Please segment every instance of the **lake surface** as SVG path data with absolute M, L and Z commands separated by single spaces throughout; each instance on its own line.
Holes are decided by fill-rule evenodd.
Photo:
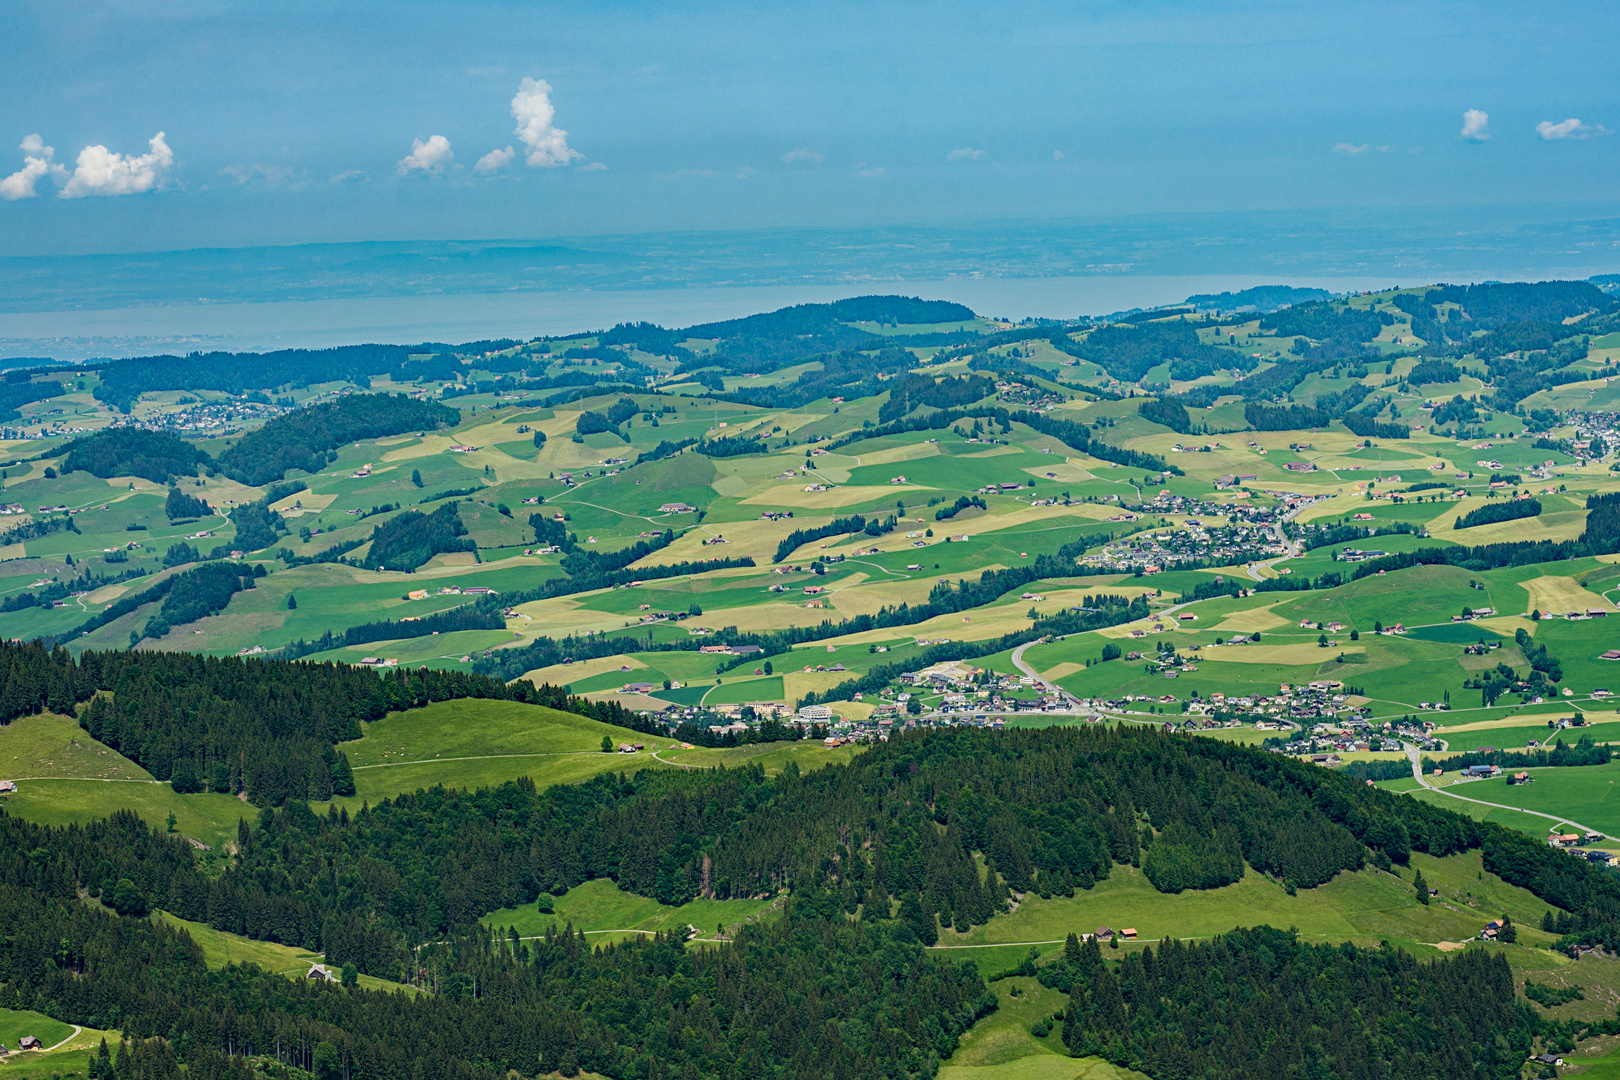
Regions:
M 170 304 L 94 310 L 0 313 L 0 357 L 50 357 L 63 360 L 208 350 L 259 351 L 290 347 L 315 348 L 357 343 L 463 342 L 489 338 L 528 338 L 605 329 L 619 322 L 648 321 L 671 327 L 737 317 L 799 303 L 827 301 L 864 293 L 894 293 L 960 302 L 987 316 L 1069 318 L 1179 302 L 1192 294 L 1235 290 L 1278 280 L 1274 277 L 1196 275 L 1188 276 L 1107 276 L 882 282 L 857 287 L 845 285 L 704 286 L 680 289 L 486 293 L 243 303 Z M 1340 292 L 1388 286 L 1386 278 L 1297 278 L 1286 283 Z
M 1169 215 L 1125 219 L 857 229 L 796 229 L 496 240 L 384 241 L 294 246 L 0 258 L 0 360 L 41 356 L 65 360 L 211 349 L 256 350 L 372 342 L 459 342 L 591 331 L 638 319 L 675 327 L 853 295 L 895 293 L 959 301 L 986 315 L 1012 318 L 1102 315 L 1260 284 L 1315 286 L 1338 292 L 1443 282 L 1580 278 L 1620 270 L 1620 221 L 1612 208 L 1462 209 Z

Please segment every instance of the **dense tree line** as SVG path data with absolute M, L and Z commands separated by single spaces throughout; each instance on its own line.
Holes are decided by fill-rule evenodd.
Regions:
M 647 771 L 537 791 L 526 779 L 474 793 L 430 790 L 386 800 L 351 817 L 335 808 L 317 816 L 300 799 L 260 811 L 255 826 L 239 829 L 240 861 L 211 883 L 196 883 L 183 865 L 156 864 L 132 879 L 147 897 L 172 897 L 178 913 L 232 932 L 313 949 L 376 974 L 401 977 L 408 947 L 471 928 L 483 914 L 601 878 L 670 906 L 698 897 L 750 896 L 787 887 L 798 893 L 831 891 L 845 912 L 899 909 L 911 932 L 930 944 L 940 924 L 967 930 L 1005 909 L 1012 892 L 1071 895 L 1109 877 L 1113 865 L 1137 864 L 1160 891 L 1216 888 L 1241 878 L 1249 866 L 1295 888 L 1315 887 L 1371 858 L 1384 866 L 1405 861 L 1414 849 L 1442 855 L 1480 843 L 1473 822 L 1293 760 L 1201 739 L 1114 729 L 1067 729 L 1003 734 L 957 730 L 894 739 L 841 766 L 801 775 L 794 766 L 772 779 L 755 767 L 715 772 Z M 127 875 L 124 859 L 94 875 L 98 883 Z M 355 951 L 332 955 L 333 925 Z M 351 918 L 378 933 L 356 938 Z
M 1168 427 L 1173 431 L 1184 434 L 1194 434 L 1194 425 L 1185 405 L 1178 401 L 1165 398 L 1147 398 L 1138 407 L 1139 414 L 1146 420 Z
M 576 424 L 576 431 L 579 436 L 608 432 L 623 437 L 619 429 L 620 425 L 637 414 L 641 410 L 634 399 L 628 396 L 622 396 L 603 413 L 588 411 L 582 412 Z
M 1583 533 L 1573 541 L 1523 541 L 1474 546 L 1453 545 L 1443 548 L 1422 548 L 1366 561 L 1358 565 L 1351 580 L 1418 565 L 1453 565 L 1476 571 L 1609 554 L 1620 552 L 1620 493 L 1590 495 L 1586 502 L 1588 515 Z
M 170 355 L 114 360 L 102 366 L 94 397 L 128 414 L 137 398 L 144 393 L 165 390 L 213 390 L 239 395 L 248 390 L 270 390 L 285 386 L 305 387 L 315 382 L 342 380 L 366 384 L 371 376 L 385 374 L 406 365 L 412 353 L 426 351 L 422 346 L 364 344 L 321 350 L 290 349 L 264 353 L 193 353 L 183 358 Z
M 108 585 L 145 576 L 150 572 L 147 568 L 133 566 L 115 573 L 98 570 L 89 570 L 65 582 L 56 581 L 33 591 L 24 591 L 8 594 L 0 604 L 0 612 L 9 613 L 37 606 L 47 607 L 76 593 L 91 592 Z
M 865 440 L 912 432 L 946 429 L 963 419 L 987 419 L 999 424 L 1005 433 L 1013 422 L 1024 424 L 1039 433 L 1057 439 L 1077 452 L 1129 467 L 1182 475 L 1182 471 L 1158 456 L 1111 445 L 1092 438 L 1090 427 L 1071 421 L 1055 419 L 1031 410 L 1007 410 L 998 406 L 981 406 L 962 409 L 945 409 L 926 415 L 914 415 L 870 428 L 860 429 L 827 442 L 824 448 L 834 450 Z
M 725 458 L 764 453 L 769 450 L 763 433 L 707 438 L 697 443 L 695 452 L 711 458 Z
M 1117 323 L 1105 325 L 1092 330 L 1079 343 L 1064 351 L 1096 364 L 1118 380 L 1133 383 L 1139 381 L 1153 368 L 1168 361 L 1172 366 L 1172 377 L 1188 381 L 1215 370 L 1236 368 L 1245 360 L 1239 354 L 1201 342 L 1193 323 L 1177 318 L 1131 324 Z M 1175 374 L 1177 362 L 1191 367 Z
M 868 522 L 863 515 L 854 515 L 850 517 L 835 519 L 825 525 L 796 529 L 780 542 L 772 559 L 772 563 L 780 563 L 790 556 L 794 551 L 805 544 L 829 537 L 862 532 L 868 528 Z
M 206 502 L 185 492 L 178 485 L 170 488 L 165 503 L 165 515 L 171 523 L 179 520 L 200 518 L 211 515 L 212 511 Z
M 957 500 L 949 506 L 942 507 L 935 512 L 935 521 L 943 521 L 953 519 L 965 510 L 974 507 L 983 510 L 987 510 L 987 504 L 981 496 L 974 495 L 972 496 L 959 496 Z
M 1460 381 L 1462 373 L 1455 364 L 1445 360 L 1435 359 L 1425 359 L 1418 363 L 1407 376 L 1407 381 L 1415 386 L 1452 383 Z
M 1071 935 L 1061 960 L 1040 970 L 1041 982 L 1069 993 L 1061 1031 L 1074 1056 L 1098 1055 L 1123 1068 L 1144 1071 L 1158 1080 L 1246 1080 L 1253 1075 L 1418 1080 L 1441 1076 L 1477 1080 L 1516 1080 L 1542 1023 L 1515 998 L 1513 975 L 1503 954 L 1470 949 L 1453 958 L 1421 963 L 1399 950 L 1301 942 L 1296 932 L 1262 928 L 1231 931 L 1207 942 L 1182 943 L 1173 939 L 1127 954 L 1117 967 L 1105 963 L 1095 941 L 1082 945 Z
M 189 846 L 121 812 L 108 822 L 54 829 L 0 816 L 0 1007 L 33 1008 L 73 1023 L 117 1027 L 211 1076 L 241 1066 L 224 1058 L 253 1053 L 369 1079 L 430 1063 L 444 1075 L 495 1079 L 508 1068 L 597 1072 L 623 1080 L 826 1075 L 829 1061 L 853 1076 L 927 1077 L 992 1000 L 974 970 L 931 960 L 922 948 L 943 922 L 967 928 L 988 918 L 1014 889 L 1050 895 L 1089 887 L 1125 862 L 1199 876 L 1181 887 L 1209 887 L 1226 878 L 1233 844 L 1247 865 L 1303 888 L 1363 864 L 1483 847 L 1486 868 L 1563 909 L 1547 919 L 1576 942 L 1613 938 L 1620 891 L 1613 878 L 1530 837 L 1365 786 L 1347 775 L 1218 741 L 1108 728 L 997 733 L 961 729 L 898 737 L 841 766 L 768 778 L 758 769 L 602 777 L 540 793 L 523 781 L 476 793 L 421 791 L 349 815 L 292 802 L 238 828 L 241 859 L 213 881 L 197 871 Z M 1171 941 L 1107 964 L 1094 944 L 1071 940 L 1057 961 L 1037 969 L 1042 982 L 1066 993 L 1065 1045 L 1162 1078 L 1251 1076 L 1258 1061 L 1289 1075 L 1516 1077 L 1534 1036 L 1571 1041 L 1592 1025 L 1555 1025 L 1516 1003 L 1503 959 L 1478 950 L 1421 964 L 1396 950 L 1301 944 L 1293 934 L 1260 927 L 1191 946 Z M 689 953 L 667 936 L 592 951 L 580 935 L 555 933 L 527 942 L 474 929 L 479 914 L 598 876 L 666 902 L 789 886 L 794 895 L 780 921 L 740 930 L 732 943 Z M 184 933 L 134 916 L 155 905 L 234 932 L 328 950 L 327 959 L 418 981 L 433 993 L 414 998 L 293 981 L 241 966 L 210 973 Z M 118 918 L 78 899 L 81 889 L 130 917 Z
M 58 467 L 64 473 L 83 470 L 103 479 L 119 476 L 137 476 L 162 485 L 174 477 L 198 474 L 199 470 L 212 464 L 208 455 L 187 442 L 171 434 L 129 427 L 111 427 L 83 436 L 63 445 L 55 452 L 63 455 Z
M 1344 414 L 1342 421 L 1351 432 L 1363 438 L 1394 439 L 1409 439 L 1412 431 L 1407 425 L 1398 423 L 1387 423 L 1376 420 L 1376 411 L 1370 407 L 1368 410 L 1351 411 Z
M 1567 744 L 1559 737 L 1553 746 L 1527 750 L 1474 750 L 1448 757 L 1443 763 L 1425 758 L 1422 765 L 1425 771 L 1440 767 L 1461 771 L 1476 765 L 1494 765 L 1506 769 L 1567 766 L 1572 767 L 1607 764 L 1614 757 L 1612 747 L 1607 743 L 1595 743 L 1589 735 L 1583 735 L 1573 744 Z
M 21 406 L 57 397 L 66 392 L 64 383 L 54 380 L 32 381 L 33 370 L 6 372 L 4 379 L 0 381 L 0 421 L 9 422 L 18 419 Z
M 1420 531 L 1419 527 L 1407 522 L 1395 522 L 1377 526 L 1363 526 L 1346 523 L 1322 526 L 1307 532 L 1291 529 L 1306 551 L 1328 546 L 1364 540 L 1383 535 L 1414 535 Z M 1450 484 L 1440 484 L 1442 488 Z
M 476 544 L 466 537 L 467 530 L 459 515 L 458 504 L 453 501 L 444 504 L 429 514 L 408 510 L 374 527 L 370 540 L 371 546 L 364 561 L 366 568 L 412 572 L 438 554 L 456 552 L 476 551 Z
M 219 455 L 218 465 L 227 476 L 249 486 L 260 486 L 281 480 L 290 468 L 319 473 L 335 450 L 352 442 L 453 425 L 459 421 L 460 413 L 449 407 L 396 394 L 352 394 L 331 402 L 309 406 L 280 416 L 244 436 Z
M 0 723 L 45 710 L 72 716 L 79 704 L 79 722 L 93 737 L 115 748 L 163 781 L 183 765 L 198 777 L 216 777 L 223 768 L 229 780 L 220 789 L 243 793 L 258 805 L 277 805 L 288 798 L 329 798 L 332 746 L 360 736 L 360 722 L 433 702 L 469 697 L 535 701 L 557 693 L 522 682 L 510 686 L 475 674 L 429 669 L 393 669 L 385 675 L 347 665 L 209 657 L 188 653 L 85 651 L 76 658 L 59 646 L 51 650 L 39 643 L 0 643 Z M 234 570 L 229 564 L 199 570 Z
M 192 476 L 213 463 L 210 457 L 186 441 L 164 431 L 145 431 L 139 427 L 106 427 L 62 445 L 56 452 L 63 456 L 57 467 L 65 473 L 75 473 L 80 470 L 103 479 L 119 476 L 138 476 L 155 484 L 164 484 L 177 476 Z
M 1293 352 L 1310 359 L 1342 360 L 1365 352 L 1365 344 L 1378 336 L 1384 326 L 1392 325 L 1396 319 L 1390 313 L 1339 305 L 1327 301 L 1291 306 L 1262 317 L 1258 325 L 1262 331 L 1275 336 L 1296 338 Z
M 170 629 L 223 611 L 237 592 L 254 588 L 255 577 L 263 577 L 262 567 L 229 562 L 220 562 L 198 567 L 188 573 L 176 575 L 157 613 L 150 617 L 141 631 L 131 633 L 131 647 L 143 638 L 162 639 Z
M 478 610 L 472 604 L 458 607 L 420 617 L 397 620 L 383 620 L 352 626 L 337 634 L 329 631 L 313 641 L 297 643 L 282 650 L 279 655 L 284 659 L 294 659 L 314 653 L 379 641 L 400 640 L 468 630 L 489 630 L 504 629 L 505 621 L 498 610 L 492 611 Z
M 888 400 L 879 409 L 878 422 L 886 423 L 904 416 L 916 408 L 924 406 L 939 409 L 960 407 L 974 403 L 995 393 L 995 380 L 978 375 L 971 375 L 938 379 L 925 373 L 903 377 L 890 383 Z
M 1454 531 L 1477 526 L 1540 516 L 1543 506 L 1537 499 L 1526 498 L 1487 503 L 1459 517 L 1453 524 Z
M 185 932 L 160 922 L 117 917 L 79 901 L 64 878 L 40 887 L 0 885 L 0 1007 L 38 1008 L 67 1022 L 122 1028 L 129 1040 L 104 1075 L 129 1080 L 178 1076 L 181 1062 L 194 1080 L 249 1080 L 248 1055 L 305 1070 L 322 1080 L 383 1080 L 414 1076 L 499 1080 L 515 1068 L 523 1075 L 588 1072 L 625 1080 L 766 1076 L 800 1080 L 827 1075 L 929 1078 L 966 1029 L 996 1002 L 974 970 L 934 959 L 885 920 L 851 924 L 813 900 L 793 904 L 781 921 L 741 930 L 732 943 L 688 951 L 673 934 L 593 950 L 582 935 L 554 932 L 528 943 L 476 933 L 423 951 L 429 993 L 413 997 L 291 980 L 249 965 L 208 972 L 202 951 Z M 58 867 L 65 861 L 55 830 L 30 837 Z

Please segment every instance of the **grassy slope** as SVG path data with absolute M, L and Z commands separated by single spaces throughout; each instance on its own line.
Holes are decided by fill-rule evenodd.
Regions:
M 231 796 L 214 794 L 178 796 L 168 784 L 154 781 L 144 769 L 90 737 L 69 718 L 51 715 L 23 717 L 0 729 L 0 769 L 7 778 L 19 778 L 19 792 L 0 798 L 6 811 L 40 823 L 59 825 L 106 818 L 117 809 L 132 809 L 153 826 L 165 829 L 168 814 L 175 814 L 177 831 L 215 847 L 235 837 L 238 819 L 257 812 Z
M 504 931 L 515 926 L 523 937 L 538 936 L 553 928 L 561 930 L 569 926 L 589 934 L 597 944 L 639 934 L 675 930 L 687 924 L 697 927 L 705 938 L 712 938 L 722 925 L 731 930 L 743 922 L 772 917 L 781 910 L 774 900 L 693 900 L 676 908 L 660 904 L 655 900 L 624 892 L 609 880 L 599 879 L 585 883 L 554 899 L 555 914 L 541 914 L 535 905 L 497 910 L 483 917 L 483 924 Z
M 154 917 L 185 930 L 202 949 L 208 968 L 216 970 L 231 964 L 253 964 L 264 970 L 284 975 L 290 978 L 300 978 L 307 974 L 312 964 L 323 961 L 323 955 L 272 942 L 258 941 L 212 928 L 206 924 L 183 919 L 167 912 L 159 911 Z M 418 993 L 414 988 L 363 974 L 359 976 L 359 985 L 366 989 L 400 990 L 413 994 Z
M 701 767 L 756 761 L 770 772 L 795 759 L 803 769 L 849 758 L 849 750 L 829 751 L 818 743 L 769 744 L 725 750 L 670 751 L 673 742 L 537 706 L 485 700 L 465 700 L 435 704 L 365 725 L 362 739 L 342 745 L 354 767 L 358 795 L 338 802 L 351 805 L 435 785 L 469 788 L 487 787 L 522 776 L 531 777 L 539 787 L 582 780 L 603 772 L 676 766 Z M 614 744 L 642 742 L 649 749 L 636 755 L 602 754 L 599 746 L 605 734 Z
M 1069 899 L 1027 896 L 1018 910 L 962 935 L 946 930 L 939 944 L 968 954 L 967 946 L 1060 942 L 1068 932 L 1085 933 L 1102 926 L 1135 928 L 1144 939 L 1209 936 L 1235 927 L 1262 924 L 1297 928 L 1306 938 L 1373 943 L 1387 939 L 1421 952 L 1432 952 L 1435 942 L 1462 940 L 1477 934 L 1487 920 L 1508 914 L 1525 926 L 1524 939 L 1541 933 L 1532 929 L 1548 906 L 1529 893 L 1482 873 L 1478 852 L 1439 859 L 1414 854 L 1413 862 L 1442 894 L 1442 904 L 1418 905 L 1411 886 L 1412 870 L 1402 869 L 1400 878 L 1370 868 L 1354 873 L 1344 872 L 1327 885 L 1289 897 L 1278 885 L 1251 870 L 1240 883 L 1221 889 L 1172 895 L 1157 892 L 1136 869 L 1116 866 L 1108 880 Z M 986 971 L 998 966 L 984 962 Z
M 1046 1038 L 1036 1039 L 1028 1029 L 1038 1020 L 1059 1013 L 1068 1005 L 1066 995 L 1044 987 L 1034 978 L 1014 977 L 993 984 L 1000 1006 L 964 1035 L 955 1054 L 940 1068 L 939 1080 L 1128 1080 L 1143 1080 L 1142 1074 L 1117 1068 L 1097 1058 L 1070 1059 L 1061 1041 L 1062 1021 L 1056 1022 Z

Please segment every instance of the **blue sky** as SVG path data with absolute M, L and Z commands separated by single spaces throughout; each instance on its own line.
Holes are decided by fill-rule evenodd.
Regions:
M 1610 5 L 1225 3 L 1151 4 L 696 4 L 394 3 L 11 0 L 0 8 L 0 255 L 52 254 L 373 239 L 536 238 L 597 233 L 1091 218 L 1160 213 L 1309 209 L 1330 214 L 1375 214 L 1381 206 L 1613 214 L 1620 153 L 1616 15 Z

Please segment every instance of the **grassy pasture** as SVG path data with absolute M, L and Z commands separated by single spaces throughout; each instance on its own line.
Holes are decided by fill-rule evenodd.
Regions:
M 625 892 L 608 879 L 598 879 L 584 883 L 553 899 L 554 914 L 544 914 L 535 905 L 497 910 L 483 917 L 482 924 L 503 931 L 515 926 L 522 937 L 542 936 L 548 929 L 585 931 L 596 945 L 653 932 L 671 932 L 689 924 L 699 929 L 703 938 L 713 938 L 722 925 L 730 932 L 745 922 L 774 917 L 781 909 L 776 900 L 716 900 L 696 899 L 677 907 L 665 906 L 652 899 Z
M 1043 900 L 1029 893 L 1016 911 L 962 934 L 946 929 L 939 944 L 959 946 L 1061 941 L 1070 932 L 1085 933 L 1102 926 L 1135 928 L 1143 939 L 1211 936 L 1239 926 L 1269 925 L 1297 928 L 1304 938 L 1374 944 L 1385 938 L 1422 954 L 1435 952 L 1438 943 L 1475 937 L 1486 921 L 1508 913 L 1522 927 L 1521 938 L 1530 944 L 1552 939 L 1536 928 L 1547 905 L 1528 892 L 1483 872 L 1478 852 L 1437 859 L 1414 853 L 1413 863 L 1442 895 L 1442 903 L 1417 904 L 1412 886 L 1412 869 L 1400 868 L 1400 877 L 1368 867 L 1358 872 L 1342 872 L 1330 883 L 1289 897 L 1280 885 L 1250 870 L 1240 882 L 1221 889 L 1175 894 L 1158 893 L 1137 869 L 1116 866 L 1107 880 L 1068 899 Z

